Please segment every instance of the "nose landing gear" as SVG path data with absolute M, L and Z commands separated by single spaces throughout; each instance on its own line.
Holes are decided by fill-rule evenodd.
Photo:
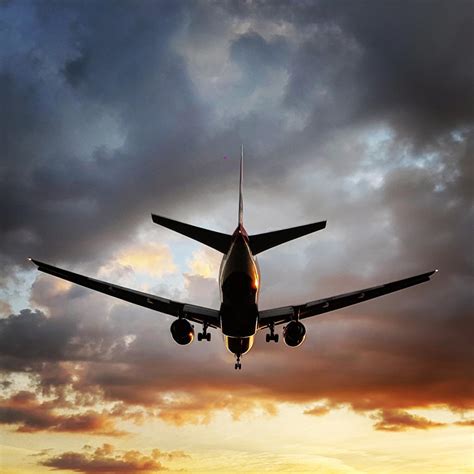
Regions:
M 241 370 L 242 367 L 240 361 L 240 355 L 237 355 L 236 357 L 235 370 Z

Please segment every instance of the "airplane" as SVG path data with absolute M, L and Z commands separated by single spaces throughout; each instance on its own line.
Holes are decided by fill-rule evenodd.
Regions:
M 134 290 L 85 276 L 30 258 L 38 270 L 88 288 L 177 318 L 171 325 L 170 330 L 174 341 L 180 345 L 190 344 L 194 338 L 194 327 L 191 323 L 202 324 L 202 331 L 197 334 L 198 341 L 211 341 L 210 328 L 221 329 L 226 348 L 236 357 L 235 369 L 241 369 L 241 358 L 252 348 L 257 331 L 268 330 L 265 342 L 279 342 L 279 335 L 274 332 L 277 325 L 285 324 L 282 331 L 284 341 L 288 346 L 299 347 L 306 338 L 306 329 L 301 320 L 336 310 L 429 281 L 435 270 L 399 280 L 368 288 L 299 304 L 263 310 L 259 310 L 258 301 L 261 284 L 260 270 L 256 256 L 262 252 L 292 240 L 326 228 L 326 220 L 285 229 L 252 235 L 248 235 L 243 223 L 243 158 L 244 152 L 242 144 L 240 162 L 238 224 L 232 235 L 198 227 L 152 213 L 153 222 L 209 246 L 223 254 L 219 275 L 219 283 L 221 304 L 218 310 L 176 301 Z

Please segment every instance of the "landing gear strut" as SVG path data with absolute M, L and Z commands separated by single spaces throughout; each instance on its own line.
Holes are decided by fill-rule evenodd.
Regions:
M 240 355 L 237 355 L 237 357 L 235 365 L 235 369 L 241 370 L 242 367 L 240 361 Z
M 208 333 L 207 331 L 208 325 L 209 324 L 205 323 L 203 325 L 203 332 L 198 333 L 198 341 L 206 340 L 209 341 L 211 340 L 211 333 Z
M 279 340 L 279 335 L 274 333 L 274 325 L 272 322 L 269 326 L 270 332 L 270 334 L 267 334 L 266 337 L 266 342 L 274 341 L 276 344 Z

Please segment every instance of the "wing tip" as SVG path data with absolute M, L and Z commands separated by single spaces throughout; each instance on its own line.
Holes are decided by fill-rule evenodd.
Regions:
M 427 281 L 430 280 L 432 280 L 430 279 L 440 271 L 438 269 L 434 269 L 434 270 L 428 272 L 421 275 L 419 276 L 424 277 L 425 277 Z
M 43 266 L 47 266 L 48 265 L 43 262 L 42 262 L 30 257 L 28 257 L 27 260 L 32 263 L 40 270 L 41 270 L 45 267 Z

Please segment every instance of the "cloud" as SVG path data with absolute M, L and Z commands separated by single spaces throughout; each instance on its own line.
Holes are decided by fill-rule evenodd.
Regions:
M 2 360 L 4 361 L 10 358 L 14 358 L 18 359 L 19 364 L 27 364 L 34 361 L 43 362 L 46 360 L 60 360 L 65 354 L 65 346 L 72 337 L 74 333 L 74 322 L 61 319 L 57 319 L 53 320 L 49 319 L 40 311 L 23 310 L 17 315 L 13 314 L 6 318 L 0 320 L 0 335 Z
M 403 410 L 435 406 L 472 409 L 472 286 L 471 227 L 474 71 L 464 51 L 473 41 L 471 4 L 462 0 L 447 16 L 444 2 L 419 2 L 408 6 L 369 1 L 363 11 L 343 2 L 198 4 L 175 2 L 137 5 L 113 4 L 109 9 L 83 2 L 24 4 L 6 3 L 0 9 L 10 28 L 0 29 L 2 43 L 0 81 L 2 143 L 0 265 L 5 281 L 13 281 L 28 255 L 92 275 L 98 270 L 122 283 L 130 276 L 129 267 L 141 271 L 172 271 L 180 262 L 172 259 L 167 244 L 141 240 L 151 210 L 230 233 L 235 223 L 237 169 L 219 157 L 246 145 L 245 220 L 250 234 L 327 218 L 327 230 L 262 254 L 262 308 L 305 301 L 373 285 L 439 267 L 441 271 L 432 282 L 307 322 L 308 339 L 300 349 L 266 345 L 261 336 L 244 362 L 244 377 L 237 378 L 219 337 L 181 349 L 170 340 L 168 316 L 137 308 L 44 275 L 37 277 L 31 290 L 31 306 L 0 321 L 0 366 L 11 383 L 19 372 L 28 377 L 35 390 L 58 396 L 67 389 L 78 400 L 77 417 L 93 402 L 119 403 L 131 410 L 141 406 L 170 423 L 203 423 L 220 409 L 236 414 L 261 410 L 269 414 L 279 402 L 310 404 L 307 414 L 318 414 L 335 405 L 346 404 L 359 411 L 381 410 L 380 423 L 386 428 L 385 417 L 409 417 Z M 190 302 L 218 307 L 215 255 L 198 249 L 184 270 L 184 291 L 167 288 Z M 37 400 L 24 407 L 4 407 L 16 426 L 42 424 Z M 46 427 L 71 426 L 63 414 L 47 412 Z M 202 63 L 198 70 L 185 51 L 198 51 Z
M 314 323 L 308 323 L 308 341 L 297 350 L 280 345 L 274 349 L 258 337 L 254 349 L 245 360 L 245 377 L 237 379 L 219 337 L 208 343 L 194 344 L 183 349 L 175 346 L 170 336 L 165 316 L 123 305 L 103 311 L 102 295 L 76 294 L 71 287 L 56 297 L 65 299 L 59 304 L 52 297 L 49 318 L 40 312 L 23 311 L 0 322 L 0 361 L 6 376 L 21 372 L 30 374 L 33 390 L 42 391 L 57 399 L 46 412 L 45 430 L 74 430 L 74 420 L 92 431 L 101 431 L 101 423 L 107 421 L 99 414 L 83 416 L 96 403 L 120 403 L 123 408 L 110 411 L 108 419 L 112 424 L 121 419 L 139 423 L 154 417 L 175 425 L 209 423 L 218 411 L 227 411 L 236 419 L 251 413 L 275 414 L 279 403 L 307 404 L 325 400 L 304 413 L 316 415 L 323 414 L 339 404 L 349 405 L 357 411 L 394 410 L 440 406 L 467 410 L 472 408 L 472 386 L 464 375 L 470 370 L 468 334 L 471 321 L 469 317 L 458 317 L 456 326 L 446 326 L 444 318 L 434 317 L 421 337 L 418 328 L 424 321 L 421 314 L 400 316 L 389 311 L 382 317 L 377 310 L 327 316 Z M 40 429 L 41 421 L 34 422 L 41 405 L 30 404 L 20 410 L 5 403 L 6 417 L 26 429 Z M 69 417 L 55 412 L 71 397 L 75 401 Z M 275 377 L 281 370 L 288 374 L 285 378 Z M 196 360 L 206 371 L 196 371 Z M 55 289 L 54 279 L 47 277 Z
M 455 425 L 462 426 L 470 427 L 474 426 L 474 419 L 467 419 L 465 420 L 460 420 L 456 422 L 455 421 Z
M 116 5 L 105 15 L 100 8 L 73 3 L 62 6 L 33 4 L 23 7 L 30 23 L 18 22 L 18 36 L 12 38 L 8 29 L 1 31 L 10 45 L 7 58 L 3 58 L 0 79 L 4 109 L 0 121 L 7 137 L 4 147 L 5 166 L 1 175 L 5 206 L 1 237 L 4 270 L 23 263 L 24 258 L 31 255 L 49 261 L 82 261 L 96 257 L 99 250 L 105 260 L 118 241 L 128 237 L 137 223 L 147 220 L 156 201 L 165 209 L 175 198 L 163 190 L 182 180 L 177 177 L 192 159 L 189 153 L 178 153 L 174 144 L 200 131 L 199 121 L 204 120 L 204 110 L 198 107 L 183 62 L 170 46 L 173 34 L 180 22 L 181 6 L 177 4 L 151 6 L 154 13 L 145 8 L 134 9 L 133 16 L 142 26 L 135 32 L 126 7 Z M 11 4 L 2 6 L 2 13 L 13 18 L 20 7 Z M 65 20 L 61 27 L 50 19 L 58 16 Z M 110 56 L 110 51 L 119 49 L 122 54 Z
M 324 404 L 320 404 L 322 405 L 316 405 L 304 411 L 304 414 L 308 415 L 319 416 L 323 416 L 327 414 L 331 411 L 331 406 Z
M 223 393 L 211 393 L 203 389 L 195 395 L 190 392 L 182 394 L 173 394 L 163 403 L 158 404 L 160 411 L 158 417 L 167 423 L 179 426 L 187 424 L 208 424 L 213 418 L 216 412 L 225 410 L 229 412 L 234 421 L 244 418 L 257 412 L 263 412 L 269 415 L 274 415 L 278 412 L 274 403 L 270 401 L 260 400 L 258 396 L 254 399 L 247 394 L 227 395 Z
M 111 436 L 119 436 L 125 433 L 116 429 L 112 420 L 107 416 L 106 412 L 98 413 L 91 410 L 80 413 L 75 413 L 71 415 L 57 414 L 54 408 L 50 403 L 44 402 L 38 402 L 34 393 L 25 391 L 21 391 L 7 399 L 4 398 L 0 400 L 0 424 L 16 426 L 16 431 L 22 433 L 31 433 L 49 431 L 49 432 L 72 433 L 84 433 Z
M 252 6 L 222 4 L 219 8 L 186 4 L 144 5 L 131 11 L 118 3 L 106 15 L 97 6 L 71 2 L 67 5 L 37 4 L 22 6 L 23 21 L 17 21 L 18 36 L 7 28 L 1 32 L 9 47 L 2 57 L 2 125 L 6 138 L 2 179 L 4 225 L 0 236 L 4 273 L 24 263 L 25 256 L 31 255 L 55 262 L 79 262 L 108 259 L 110 253 L 136 233 L 138 226 L 146 222 L 158 202 L 163 211 L 174 211 L 180 202 L 188 216 L 204 202 L 216 206 L 214 194 L 224 195 L 230 181 L 229 170 L 210 158 L 236 148 L 241 137 L 258 158 L 257 168 L 265 169 L 276 182 L 288 176 L 288 170 L 314 163 L 340 171 L 339 162 L 346 162 L 345 174 L 351 172 L 354 165 L 347 150 L 338 157 L 322 160 L 327 142 L 335 140 L 335 134 L 377 123 L 392 127 L 400 143 L 438 147 L 439 138 L 457 130 L 463 136 L 471 135 L 474 72 L 463 52 L 472 38 L 470 3 L 461 1 L 447 22 L 443 2 L 419 3 L 408 8 L 371 2 L 366 6 L 373 14 L 367 16 L 348 5 L 319 2 L 290 7 L 283 4 L 270 8 L 263 4 Z M 204 100 L 195 89 L 194 71 L 174 46 L 179 34 L 188 45 L 198 44 L 203 56 L 217 43 L 225 51 L 223 61 L 241 69 L 240 77 L 221 96 L 214 63 L 202 72 L 215 93 Z M 213 110 L 240 110 L 216 129 Z M 4 18 L 16 18 L 19 7 L 11 3 L 2 7 Z M 250 104 L 242 110 L 237 107 L 252 95 Z M 258 85 L 256 96 L 248 89 Z M 224 41 L 212 36 L 227 34 Z M 439 32 L 434 40 L 431 31 Z
M 221 254 L 207 247 L 203 247 L 193 253 L 190 260 L 188 262 L 188 266 L 192 275 L 198 275 L 207 278 L 213 278 L 217 280 L 220 263 L 222 258 Z
M 175 264 L 169 247 L 161 244 L 153 243 L 143 244 L 143 243 L 135 247 L 127 248 L 121 250 L 116 260 L 118 264 L 133 268 L 134 270 L 143 271 L 151 275 L 158 276 L 164 275 L 164 274 L 176 272 L 177 268 Z
M 123 472 L 128 473 L 155 472 L 169 469 L 158 460 L 163 458 L 169 461 L 189 456 L 182 452 L 163 452 L 157 449 L 152 450 L 151 455 L 144 454 L 137 450 L 123 451 L 117 451 L 111 444 L 103 444 L 102 447 L 97 448 L 91 453 L 87 447 L 81 452 L 65 452 L 59 455 L 49 457 L 38 464 L 57 470 L 69 470 L 86 474 L 101 473 L 111 473 Z
M 0 314 L 7 315 L 11 314 L 12 310 L 11 306 L 8 302 L 1 300 L 0 301 Z
M 424 417 L 414 415 L 402 410 L 383 410 L 373 417 L 377 421 L 374 426 L 375 429 L 381 431 L 390 431 L 392 432 L 405 431 L 409 429 L 418 429 L 425 430 L 445 426 L 445 423 L 434 422 Z

